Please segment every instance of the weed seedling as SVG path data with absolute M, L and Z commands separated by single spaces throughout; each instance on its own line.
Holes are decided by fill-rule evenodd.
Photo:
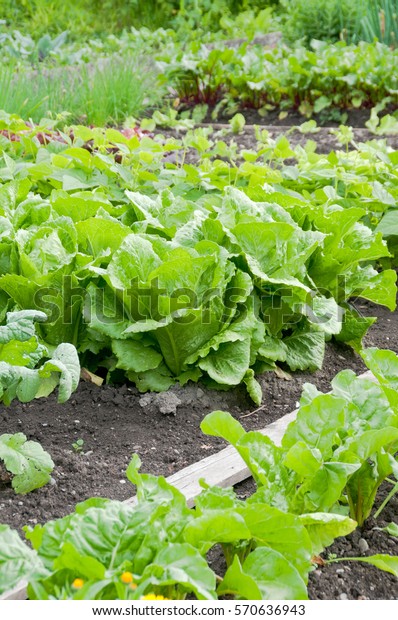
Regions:
M 76 442 L 72 443 L 72 446 L 75 452 L 78 453 L 82 452 L 84 444 L 84 440 L 80 438 L 81 439 L 77 439 Z

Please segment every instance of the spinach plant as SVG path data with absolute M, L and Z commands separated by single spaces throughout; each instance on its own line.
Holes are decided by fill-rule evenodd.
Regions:
M 128 479 L 137 487 L 137 505 L 98 498 L 93 498 L 77 505 L 74 513 L 42 525 L 23 528 L 32 547 L 28 547 L 15 532 L 5 525 L 0 526 L 0 593 L 15 586 L 22 578 L 28 580 L 28 598 L 41 600 L 82 599 L 92 600 L 183 599 L 190 595 L 197 599 L 212 600 L 225 596 L 250 600 L 302 600 L 307 598 L 308 573 L 315 568 L 313 558 L 324 550 L 336 537 L 346 535 L 356 527 L 356 522 L 347 515 L 324 511 L 297 513 L 288 510 L 282 500 L 277 508 L 262 488 L 245 501 L 238 498 L 232 488 L 225 489 L 203 485 L 203 491 L 196 499 L 196 509 L 188 508 L 184 496 L 163 478 L 139 473 L 140 461 L 135 454 L 127 470 Z M 219 543 L 224 551 L 227 567 L 224 575 L 216 575 L 207 562 L 207 552 Z M 206 422 L 222 427 L 225 435 L 237 440 L 240 429 L 224 414 L 217 412 Z M 398 575 L 397 560 L 387 555 L 366 557 L 365 561 Z M 277 492 L 277 482 L 280 472 L 276 470 L 273 490 Z M 269 451 L 262 461 L 271 460 Z M 284 486 L 277 499 L 282 499 Z
M 296 419 L 288 427 L 282 439 L 281 446 L 277 446 L 271 439 L 258 432 L 245 432 L 242 426 L 227 413 L 218 411 L 208 415 L 202 423 L 201 428 L 207 434 L 223 437 L 235 447 L 250 469 L 259 488 L 254 498 L 281 510 L 298 514 L 312 514 L 320 511 L 332 514 L 348 514 L 361 526 L 371 513 L 379 486 L 390 475 L 398 479 L 398 466 L 395 455 L 398 449 L 398 355 L 386 350 L 368 349 L 361 353 L 364 360 L 377 379 L 376 383 L 370 379 L 358 377 L 350 370 L 341 371 L 332 382 L 333 391 L 329 394 L 319 393 L 314 386 L 306 383 Z

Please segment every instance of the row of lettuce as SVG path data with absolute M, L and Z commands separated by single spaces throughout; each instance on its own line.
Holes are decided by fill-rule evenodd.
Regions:
M 333 381 L 331 394 L 320 394 L 312 384 L 305 385 L 297 417 L 286 429 L 280 447 L 260 432 L 245 432 L 239 422 L 226 412 L 216 411 L 206 417 L 200 426 L 205 434 L 224 438 L 236 449 L 247 465 L 256 483 L 256 491 L 246 500 L 240 499 L 232 488 L 209 487 L 203 482 L 203 490 L 196 498 L 196 509 L 188 508 L 184 495 L 163 478 L 139 473 L 140 463 L 138 456 L 134 456 L 127 470 L 127 477 L 137 488 L 138 505 L 96 498 L 77 505 L 74 513 L 42 525 L 23 528 L 32 547 L 24 543 L 16 532 L 4 525 L 0 525 L 0 594 L 14 587 L 22 580 L 28 580 L 28 594 L 31 599 L 147 600 L 182 599 L 189 595 L 197 599 L 212 600 L 223 597 L 251 600 L 306 600 L 309 575 L 319 564 L 344 560 L 367 563 L 398 577 L 398 557 L 385 554 L 355 556 L 352 551 L 347 558 L 319 557 L 335 538 L 348 535 L 372 513 L 379 486 L 387 480 L 395 486 L 389 498 L 398 490 L 398 468 L 396 457 L 398 446 L 398 356 L 391 351 L 368 349 L 361 354 L 377 381 L 358 376 L 350 370 L 341 371 Z M 208 562 L 208 551 L 220 544 L 224 557 L 217 574 Z
M 176 383 L 201 380 L 227 388 L 244 382 L 255 403 L 261 402 L 261 389 L 253 375 L 285 364 L 292 370 L 321 368 L 326 340 L 334 337 L 360 350 L 362 339 L 374 319 L 360 316 L 348 300 L 356 296 L 395 309 L 396 277 L 383 229 L 394 247 L 393 225 L 397 187 L 395 171 L 396 153 L 381 143 L 360 145 L 356 151 L 316 155 L 313 143 L 292 150 L 286 137 L 275 141 L 260 131 L 257 149 L 237 154 L 237 148 L 196 129 L 182 141 L 161 139 L 127 132 L 76 127 L 66 133 L 32 126 L 4 114 L 0 138 L 3 155 L 0 171 L 0 279 L 1 321 L 15 322 L 13 311 L 45 312 L 47 321 L 40 314 L 21 315 L 30 326 L 21 338 L 21 330 L 4 327 L 5 346 L 1 350 L 3 401 L 31 398 L 40 356 L 59 359 L 58 346 L 65 342 L 75 346 L 84 365 L 95 372 L 101 366 L 112 380 L 125 375 L 141 389 L 161 391 Z M 197 154 L 197 163 L 184 163 L 189 149 Z M 31 333 L 34 318 L 40 345 Z M 14 346 L 22 348 L 19 357 L 9 353 Z M 38 374 L 47 375 L 46 365 Z

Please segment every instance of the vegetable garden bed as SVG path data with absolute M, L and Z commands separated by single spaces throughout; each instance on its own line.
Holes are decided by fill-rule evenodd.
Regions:
M 398 579 L 392 575 L 383 572 L 372 566 L 362 564 L 358 562 L 343 562 L 318 567 L 314 572 L 310 574 L 308 590 L 310 599 L 317 600 L 377 600 L 398 600 Z M 327 553 L 334 554 L 338 557 L 356 556 L 361 555 L 361 549 L 365 548 L 363 540 L 368 546 L 365 555 L 384 553 L 398 556 L 398 540 L 381 531 L 375 529 L 376 523 L 370 519 L 365 528 L 356 531 L 348 536 L 339 538 L 327 549 Z M 398 501 L 395 497 L 379 518 L 376 526 L 382 529 L 397 518 L 398 510 Z M 238 495 L 242 498 L 248 497 L 255 489 L 253 481 L 250 479 L 235 486 Z M 219 548 L 213 551 L 211 565 L 217 574 L 226 568 Z M 385 485 L 378 494 L 377 503 L 381 503 L 387 494 Z
M 6 360 L 16 348 L 18 355 L 2 365 L 5 403 L 19 396 L 49 394 L 59 380 L 65 400 L 73 389 L 73 372 L 63 371 L 55 345 L 73 341 L 90 370 L 114 380 L 114 385 L 99 386 L 83 382 L 67 403 L 59 406 L 52 397 L 0 409 L 0 433 L 23 433 L 30 439 L 39 440 L 56 462 L 50 483 L 26 496 L 16 496 L 7 485 L 0 488 L 1 523 L 20 530 L 72 513 L 77 503 L 93 496 L 125 501 L 133 491 L 123 475 L 134 451 L 143 459 L 143 471 L 168 476 L 218 450 L 223 444 L 219 438 L 200 434 L 199 423 L 214 409 L 229 410 L 248 430 L 262 428 L 295 408 L 304 382 L 309 381 L 326 393 L 338 370 L 364 371 L 363 360 L 344 344 L 328 342 L 322 371 L 291 373 L 289 369 L 320 367 L 325 343 L 333 335 L 357 348 L 375 346 L 398 352 L 398 315 L 364 300 L 369 299 L 394 309 L 396 274 L 384 240 L 393 234 L 386 225 L 375 232 L 385 214 L 395 220 L 395 153 L 382 143 L 361 144 L 358 153 L 348 153 L 355 136 L 340 130 L 340 143 L 347 148 L 327 158 L 313 154 L 313 147 L 297 129 L 291 144 L 282 136 L 257 135 L 257 152 L 250 151 L 254 128 L 236 137 L 239 146 L 217 144 L 200 129 L 177 141 L 169 133 L 169 144 L 149 137 L 80 127 L 63 137 L 63 142 L 39 139 L 40 130 L 17 119 L 6 119 L 1 142 L 10 155 L 4 156 L 3 220 L 11 232 L 3 237 L 2 322 L 16 321 L 2 326 Z M 171 307 L 164 323 L 155 315 L 139 316 L 148 307 L 136 292 L 140 307 L 126 306 L 111 324 L 97 315 L 88 291 L 127 292 L 117 303 L 128 304 L 135 268 L 143 283 L 156 282 L 158 272 L 170 288 Z M 311 597 L 364 597 L 365 586 L 354 586 L 363 576 L 375 575 L 370 598 L 398 597 L 397 579 L 391 575 L 379 582 L 376 573 L 352 565 L 337 573 L 331 564 L 311 575 Z M 173 296 L 178 283 L 178 291 L 186 283 L 207 291 L 219 321 L 206 333 L 206 321 L 197 321 L 191 331 L 172 332 L 180 317 Z M 73 320 L 48 321 L 34 304 L 45 275 L 51 274 L 52 293 L 63 301 L 66 292 Z M 333 549 L 359 555 L 368 544 L 373 554 L 395 551 L 385 533 L 376 532 L 366 523 L 359 549 L 357 532 Z M 72 290 L 58 287 L 58 258 L 65 273 L 74 272 L 74 286 L 83 283 L 83 294 L 74 306 Z M 299 556 L 292 558 L 306 576 L 312 549 L 316 556 L 326 545 L 324 537 L 321 545 L 309 541 L 303 566 Z M 234 283 L 239 294 L 231 310 L 226 302 L 222 316 L 218 303 Z M 306 598 L 305 575 L 286 596 Z M 324 508 L 297 508 L 296 520 L 307 511 L 330 511 L 338 497 Z M 129 480 L 141 484 L 136 460 L 129 468 Z M 18 353 L 30 341 L 26 370 Z M 296 307 L 284 286 L 291 286 L 302 303 Z M 307 292 L 314 292 L 316 314 L 309 312 Z M 328 130 L 321 130 L 321 151 L 327 151 Z M 360 316 L 380 318 L 360 343 L 372 322 Z M 188 299 L 180 314 L 198 307 Z M 279 311 L 281 301 L 299 316 Z M 339 217 L 346 218 L 346 232 L 341 236 Z M 230 390 L 210 390 L 202 381 L 223 387 Z M 15 181 L 14 157 L 23 176 Z M 382 517 L 386 520 L 396 504 L 394 499 Z M 348 576 L 346 590 L 340 590 L 341 575 Z M 188 164 L 191 153 L 199 162 L 197 167 Z M 349 279 L 347 288 L 338 279 L 342 273 Z M 326 588 L 329 573 L 338 581 Z M 317 136 L 317 129 L 312 123 L 305 129 Z M 34 326 L 31 307 L 42 325 Z M 346 301 L 362 295 L 352 308 Z M 377 502 L 381 502 L 387 488 L 382 486 Z M 240 303 L 248 312 L 240 321 Z M 22 340 L 19 321 L 26 321 Z M 297 237 L 294 246 L 288 243 L 293 232 Z M 215 585 L 205 591 L 215 597 Z M 348 317 L 348 326 L 342 322 L 343 311 Z M 140 393 L 126 377 L 147 393 Z M 301 523 L 297 531 L 308 537 Z M 26 198 L 31 187 L 37 195 Z
M 23 432 L 31 439 L 39 440 L 54 459 L 56 466 L 51 484 L 25 496 L 16 496 L 10 488 L 0 486 L 1 521 L 17 529 L 26 524 L 33 526 L 72 512 L 76 503 L 94 496 L 125 500 L 131 497 L 132 488 L 125 480 L 124 472 L 133 451 L 139 453 L 146 471 L 159 475 L 170 475 L 220 449 L 222 443 L 219 439 L 202 435 L 197 428 L 204 415 L 215 408 L 230 409 L 248 430 L 261 428 L 294 409 L 305 381 L 313 382 L 321 391 L 328 391 L 331 380 L 339 370 L 346 368 L 361 372 L 364 367 L 362 360 L 347 347 L 331 343 L 328 347 L 323 370 L 315 373 L 293 373 L 288 381 L 268 372 L 260 378 L 265 398 L 260 411 L 254 410 L 243 390 L 237 389 L 232 392 L 219 392 L 191 385 L 158 395 L 151 401 L 130 386 L 98 386 L 83 382 L 71 401 L 59 406 L 52 397 L 27 404 L 14 403 L 11 408 L 0 408 L 0 432 Z M 347 598 L 362 599 L 398 599 L 398 579 L 366 565 L 348 562 L 343 564 L 320 566 L 310 575 L 309 596 L 315 599 Z M 340 557 L 385 553 L 398 555 L 398 540 L 374 528 L 376 522 L 368 519 L 364 528 L 336 541 L 328 551 Z M 378 321 L 371 329 L 366 339 L 366 346 L 387 347 L 398 352 L 398 314 L 364 303 L 356 306 L 364 316 L 378 316 Z M 385 527 L 397 517 L 398 500 L 395 496 L 377 521 L 377 528 Z M 225 572 L 224 561 L 216 546 L 210 554 L 210 567 L 218 574 Z M 250 479 L 236 486 L 237 497 L 246 498 L 256 489 Z M 385 483 L 379 491 L 376 505 L 381 503 L 390 489 Z M 85 441 L 80 452 L 72 447 L 80 437 Z M 175 415 L 163 413 L 159 409 L 176 407 Z
M 53 483 L 24 496 L 17 496 L 9 486 L 0 486 L 1 522 L 16 528 L 63 516 L 73 510 L 76 503 L 93 496 L 124 500 L 131 496 L 131 486 L 125 483 L 124 472 L 133 452 L 138 452 L 143 462 L 143 469 L 153 474 L 168 476 L 220 449 L 222 442 L 216 438 L 204 437 L 199 430 L 199 424 L 205 415 L 215 409 L 229 410 L 238 419 L 257 409 L 242 387 L 228 392 L 209 390 L 204 386 L 191 384 L 156 396 L 153 402 L 133 387 L 104 385 L 100 387 L 82 381 L 77 391 L 67 403 L 58 405 L 54 396 L 24 404 L 15 402 L 9 407 L 0 406 L 0 433 L 24 432 L 30 439 L 38 440 L 52 456 L 56 466 L 53 476 Z M 348 367 L 358 373 L 364 370 L 363 362 L 350 348 L 333 343 L 329 343 L 323 369 L 314 373 L 304 372 L 291 374 L 291 380 L 283 380 L 273 373 L 266 373 L 260 377 L 265 397 L 260 411 L 241 419 L 247 430 L 262 428 L 295 408 L 305 382 L 312 382 L 322 391 L 328 391 L 332 379 L 338 371 Z M 367 336 L 367 345 L 388 348 L 398 352 L 398 313 L 380 307 L 358 304 L 364 314 L 379 317 Z M 84 443 L 81 451 L 76 452 L 72 445 L 82 438 Z M 159 410 L 168 406 L 171 413 L 165 414 Z M 169 403 L 167 394 L 174 395 Z
M 261 131 L 265 131 L 271 140 L 276 141 L 284 137 L 288 137 L 290 147 L 294 149 L 298 146 L 305 147 L 309 140 L 316 144 L 316 153 L 321 154 L 327 154 L 342 147 L 335 133 L 339 133 L 335 126 L 330 125 L 326 127 L 319 126 L 312 120 L 307 123 L 303 118 L 298 118 L 299 125 L 293 127 L 280 124 L 269 124 L 269 119 L 257 117 L 250 119 L 250 115 L 246 116 L 245 111 L 245 118 L 254 121 L 253 125 L 248 123 L 244 125 L 239 133 L 233 133 L 231 123 L 203 123 L 198 126 L 205 131 L 211 131 L 209 138 L 215 141 L 219 139 L 223 140 L 228 144 L 236 144 L 237 153 L 252 149 L 257 136 L 261 136 Z M 347 147 L 351 152 L 355 148 L 354 144 L 376 141 L 381 138 L 385 140 L 389 147 L 398 150 L 398 135 L 390 134 L 385 134 L 378 135 L 363 126 L 352 128 L 352 141 L 348 142 Z M 185 134 L 185 129 L 160 129 L 161 133 L 168 139 L 172 138 L 179 139 Z M 185 156 L 185 162 L 194 162 L 198 160 L 198 152 L 191 148 Z M 178 153 L 167 156 L 172 162 L 178 157 Z

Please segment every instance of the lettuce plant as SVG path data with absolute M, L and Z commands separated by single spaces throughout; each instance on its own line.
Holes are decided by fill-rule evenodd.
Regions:
M 0 327 L 0 400 L 8 406 L 16 397 L 22 402 L 27 402 L 36 398 L 49 395 L 58 385 L 58 402 L 65 402 L 78 385 L 80 374 L 80 366 L 76 350 L 71 344 L 64 343 L 53 349 L 51 355 L 48 350 L 40 341 L 36 333 L 35 322 L 46 322 L 46 316 L 43 312 L 29 310 L 10 312 L 6 314 L 6 324 Z
M 13 435 L 9 434 L 4 434 L 0 436 L 0 461 L 2 461 L 6 470 L 10 475 L 13 489 L 19 494 L 25 494 L 33 490 L 41 487 L 48 483 L 50 479 L 50 475 L 54 467 L 54 464 L 49 454 L 45 452 L 39 443 L 34 441 L 27 441 L 26 436 L 22 433 L 17 433 Z
M 51 128 L 45 129 L 50 140 L 43 145 L 21 119 L 4 115 L 0 121 L 4 166 L 0 171 L 0 284 L 1 320 L 7 310 L 33 309 L 46 312 L 49 321 L 37 323 L 39 339 L 50 350 L 63 343 L 75 345 L 85 366 L 106 368 L 109 381 L 124 375 L 142 390 L 163 391 L 175 383 L 200 380 L 222 388 L 244 384 L 255 403 L 260 403 L 263 395 L 254 375 L 286 364 L 292 371 L 321 368 L 327 339 L 333 337 L 360 350 L 364 334 L 375 319 L 359 317 L 349 300 L 359 296 L 394 310 L 396 302 L 395 270 L 376 268 L 391 258 L 382 230 L 376 229 L 382 216 L 391 212 L 397 196 L 394 157 L 385 147 L 381 155 L 370 144 L 353 154 L 334 153 L 327 157 L 315 154 L 310 146 L 293 151 L 286 137 L 273 141 L 258 132 L 258 151 L 242 153 L 246 160 L 229 164 L 217 158 L 224 148 L 202 129 L 189 133 L 183 141 L 164 143 L 130 131 L 77 127 L 69 130 L 63 142 L 51 140 Z M 197 167 L 183 161 L 188 147 L 200 154 Z M 116 145 L 123 163 L 116 162 L 109 151 Z M 296 157 L 297 165 L 283 166 L 284 159 Z M 164 160 L 172 153 L 181 158 L 173 164 Z M 7 131 L 20 140 L 6 139 Z M 83 147 L 92 144 L 92 153 Z

